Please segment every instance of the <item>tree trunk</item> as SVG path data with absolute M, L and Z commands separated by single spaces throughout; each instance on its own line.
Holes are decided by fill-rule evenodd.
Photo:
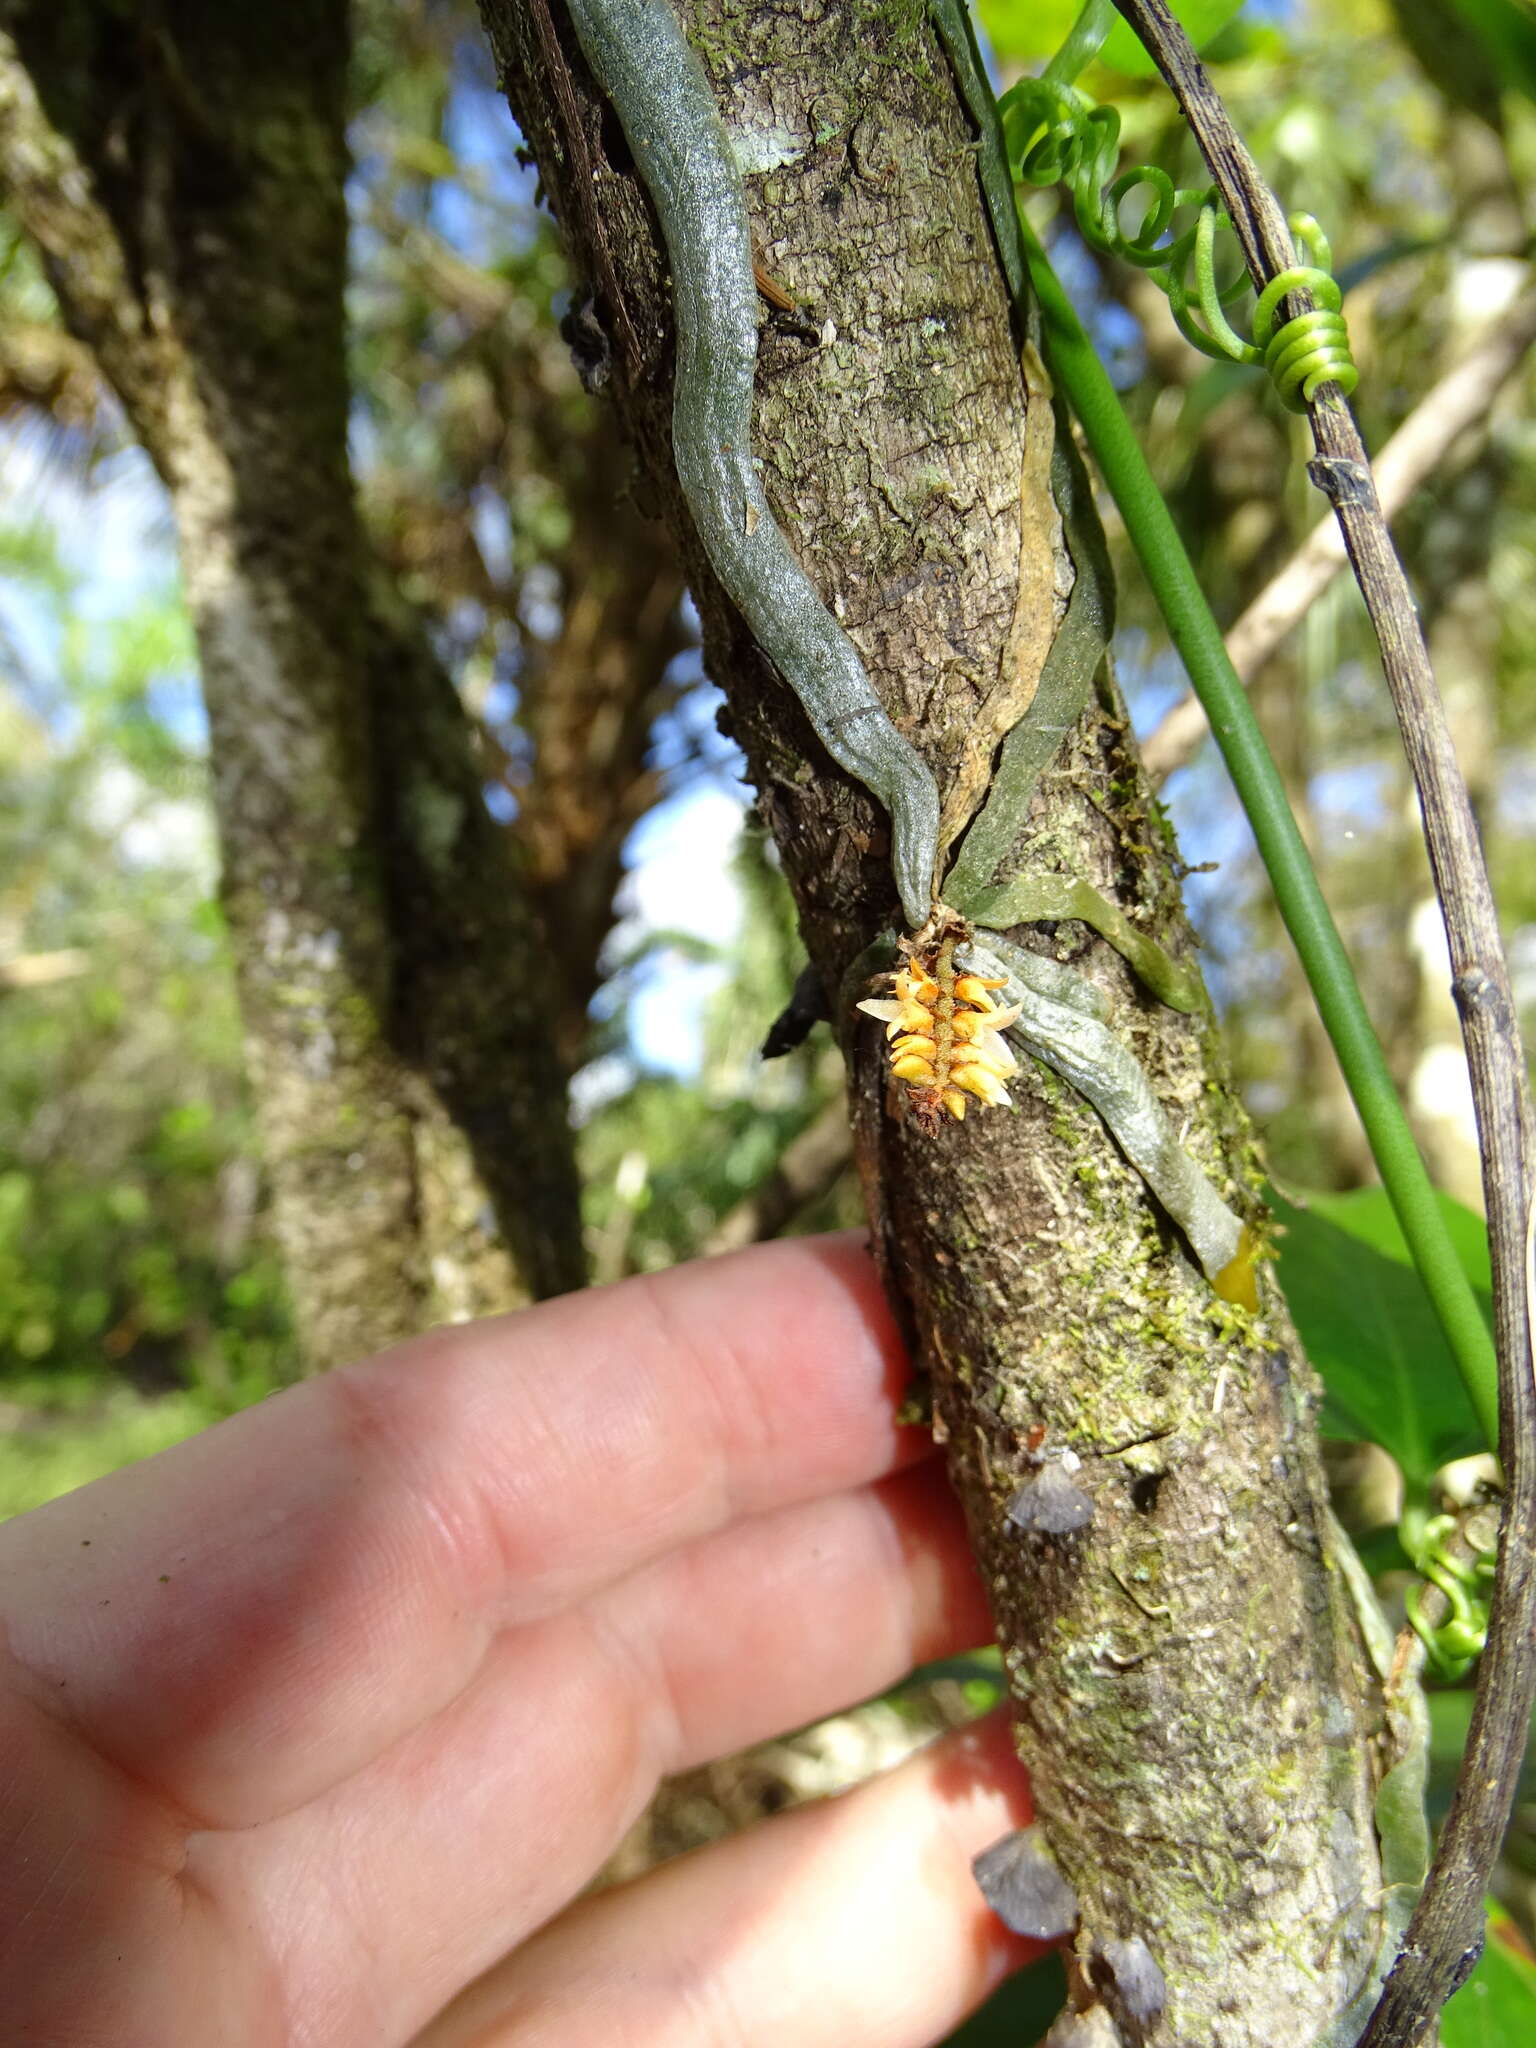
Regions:
M 69 328 L 91 349 L 172 495 L 210 722 L 214 795 L 252 1081 L 302 1349 L 315 1367 L 361 1354 L 444 1316 L 485 1310 L 581 1284 L 581 1240 L 562 1085 L 539 997 L 538 947 L 506 846 L 485 812 L 460 706 L 420 627 L 379 576 L 359 527 L 347 459 L 345 116 L 349 42 L 345 0 L 282 0 L 256 11 L 179 1 L 128 12 L 100 0 L 0 0 L 0 169 L 14 210 L 40 246 Z
M 992 1598 L 1038 1813 L 1081 1907 L 1065 2039 L 1253 2048 L 1308 2048 L 1371 1973 L 1381 1879 L 1370 1811 L 1380 1700 L 1332 1556 L 1309 1373 L 1268 1276 L 1257 1320 L 1218 1301 L 1092 1109 L 1038 1066 L 1021 1076 L 1017 1114 L 986 1110 L 929 1138 L 888 1110 L 880 1034 L 847 1012 L 838 1016 L 875 1248 L 923 1369 Z M 746 181 L 761 263 L 830 338 L 819 348 L 767 321 L 761 352 L 755 446 L 771 502 L 818 589 L 854 638 L 890 713 L 943 780 L 1003 653 L 1014 609 L 1025 400 L 1017 343 L 976 181 L 973 138 L 922 6 L 855 0 L 783 11 L 690 0 L 682 12 L 733 135 L 765 169 Z M 722 685 L 796 897 L 808 948 L 829 992 L 893 911 L 886 817 L 830 761 L 710 574 L 680 498 L 671 460 L 668 268 L 647 198 L 557 0 L 481 0 L 503 81 L 611 340 L 616 402 L 684 550 L 713 676 Z M 1054 866 L 1085 875 L 1188 960 L 1194 947 L 1176 894 L 1176 854 L 1141 773 L 1118 697 L 1108 681 L 1042 784 L 1028 836 Z M 1210 1023 L 1164 1010 L 1083 926 L 1017 935 L 1090 974 L 1201 1162 L 1246 1214 L 1258 1216 L 1253 1149 Z M 1020 1537 L 1004 1514 L 1042 1438 L 1077 1452 L 1094 1521 L 1069 1543 Z M 1169 1982 L 1166 2012 L 1139 2018 L 1106 1987 L 1099 1944 L 1143 1937 Z

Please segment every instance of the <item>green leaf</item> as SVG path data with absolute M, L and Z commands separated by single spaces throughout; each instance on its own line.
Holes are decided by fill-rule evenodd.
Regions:
M 1399 32 L 1430 82 L 1448 98 L 1498 129 L 1502 126 L 1502 94 L 1514 90 L 1536 99 L 1536 14 L 1519 0 L 1390 0 Z
M 1081 11 L 1081 0 L 977 0 L 975 11 L 997 56 L 1006 61 L 1029 64 L 1049 59 L 1063 43 Z
M 1280 1242 L 1278 1275 L 1309 1356 L 1324 1380 L 1326 1395 L 1320 1424 L 1326 1435 L 1381 1444 L 1397 1460 L 1410 1487 L 1422 1487 L 1444 1463 L 1483 1447 L 1470 1403 L 1383 1190 L 1369 1189 L 1342 1195 L 1308 1195 L 1302 1208 L 1272 1193 L 1272 1207 L 1286 1231 Z M 1488 1319 L 1489 1270 L 1486 1237 L 1480 1219 L 1446 1195 L 1437 1197 L 1452 1244 Z
M 1053 1951 L 1011 1977 L 972 2018 L 949 2037 L 945 2048 L 1023 2048 L 1040 2040 L 1066 2003 L 1065 1975 L 1059 1955 Z
M 1501 84 L 1536 100 L 1536 17 L 1528 5 L 1518 4 L 1518 0 L 1454 0 L 1455 11 L 1489 50 Z
M 1179 19 L 1197 50 L 1203 49 L 1240 13 L 1244 0 L 1178 0 L 1171 10 Z M 1156 67 L 1126 22 L 1118 21 L 1104 45 L 1100 62 L 1132 78 L 1156 76 Z
M 1448 1808 L 1466 1749 L 1475 1695 L 1468 1685 L 1453 1689 L 1433 1690 L 1426 1694 L 1430 1731 L 1428 1806 L 1432 1826 L 1439 1827 Z M 1525 1807 L 1536 1793 L 1536 1710 L 1533 1719 L 1520 1769 L 1516 1793 L 1516 1803 Z
M 1512 2048 L 1517 2042 L 1536 2040 L 1536 1967 L 1507 1914 L 1490 1903 L 1487 1941 L 1484 1953 L 1467 1982 L 1445 2006 L 1440 2023 L 1441 2048 Z
M 1403 1267 L 1411 1269 L 1411 1258 L 1385 1189 L 1372 1187 L 1341 1194 L 1308 1194 L 1303 1198 L 1309 1211 L 1322 1214 Z M 1445 1226 L 1458 1259 L 1474 1289 L 1485 1298 L 1481 1304 L 1491 1323 L 1491 1262 L 1485 1222 L 1475 1211 L 1443 1192 L 1437 1196 Z
M 996 53 L 1002 59 L 1020 63 L 1034 63 L 1048 60 L 1063 43 L 1081 11 L 1081 0 L 977 0 L 976 12 Z M 1176 0 L 1172 9 L 1198 50 L 1211 41 L 1240 13 L 1244 0 Z M 1126 23 L 1117 21 L 1103 48 L 1099 61 L 1124 76 L 1155 77 L 1155 67 Z

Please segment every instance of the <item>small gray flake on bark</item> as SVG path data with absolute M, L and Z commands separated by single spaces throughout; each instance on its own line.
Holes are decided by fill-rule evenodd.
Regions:
M 1081 1914 L 1077 1898 L 1051 1858 L 1039 1827 L 1031 1826 L 1006 1836 L 972 1860 L 973 1875 L 989 1906 L 1013 1933 L 1051 1941 L 1070 1933 Z
M 1370 505 L 1376 496 L 1370 472 L 1359 463 L 1347 458 L 1327 456 L 1315 458 L 1307 463 L 1307 473 L 1313 484 L 1337 506 Z
M 590 396 L 601 395 L 610 382 L 612 371 L 612 343 L 598 315 L 595 298 L 589 290 L 575 301 L 560 320 L 559 331 L 569 350 L 579 379 L 585 392 Z
M 1094 1506 L 1091 1497 L 1072 1482 L 1059 1464 L 1050 1463 L 1017 1490 L 1005 1513 L 1008 1524 L 1024 1534 L 1061 1535 L 1074 1533 L 1087 1526 L 1093 1518 Z
M 1125 2017 L 1140 2027 L 1150 2027 L 1161 2015 L 1166 2005 L 1167 1989 L 1163 1973 L 1146 1944 L 1138 1935 L 1125 1938 L 1112 1938 L 1098 1945 L 1098 1952 L 1112 1980 L 1112 1990 L 1109 1994 L 1123 2011 Z
M 1484 1951 L 1484 1939 L 1480 1935 L 1473 1944 L 1464 1950 L 1453 1971 L 1447 1995 L 1451 1996 L 1465 1984 L 1480 1960 Z

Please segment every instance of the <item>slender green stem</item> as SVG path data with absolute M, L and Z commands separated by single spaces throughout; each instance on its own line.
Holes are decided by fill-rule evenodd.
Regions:
M 1021 215 L 1031 282 L 1040 306 L 1048 364 L 1083 429 L 1243 803 L 1278 902 L 1362 1122 L 1382 1180 L 1490 1447 L 1498 1443 L 1497 1371 L 1493 1343 L 1453 1247 L 1340 938 L 1290 808 L 1286 791 L 1168 510 L 1113 386 L 1027 220 Z
M 1087 0 L 1067 37 L 1041 75 L 1045 81 L 1060 86 L 1069 86 L 1097 55 L 1119 17 L 1112 0 Z

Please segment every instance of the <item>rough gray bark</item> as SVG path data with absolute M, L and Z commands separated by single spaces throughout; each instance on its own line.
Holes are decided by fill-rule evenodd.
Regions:
M 1038 1812 L 1083 1909 L 1070 1981 L 1084 2039 L 1209 2048 L 1307 2048 L 1371 1970 L 1380 1879 L 1370 1808 L 1381 1704 L 1335 1569 L 1313 1419 L 1314 1384 L 1271 1285 L 1256 1320 L 1217 1301 L 1088 1106 L 1038 1068 L 1021 1077 L 1019 1113 L 985 1112 L 928 1140 L 888 1112 L 877 1031 L 841 1016 L 856 1140 L 878 1255 L 923 1367 L 994 1606 Z M 781 523 L 861 651 L 890 711 L 943 778 L 1001 656 L 1014 608 L 1024 393 L 1004 294 L 975 182 L 972 141 L 919 0 L 757 9 L 693 0 L 683 10 L 733 131 L 774 145 L 775 167 L 747 180 L 763 264 L 837 338 L 817 351 L 768 323 L 760 365 L 757 452 Z M 646 199 L 555 0 L 481 0 L 505 86 L 607 326 L 624 423 L 682 541 L 707 645 L 797 898 L 808 949 L 829 990 L 893 911 L 884 817 L 828 761 L 701 562 L 671 471 L 667 271 Z M 1188 960 L 1194 947 L 1177 898 L 1176 852 L 1148 788 L 1110 683 L 1044 781 L 1028 837 L 1032 858 L 1083 873 Z M 1091 933 L 1067 926 L 1019 934 L 1098 980 L 1164 1101 L 1183 1108 L 1187 1142 L 1237 1204 L 1257 1216 L 1256 1160 L 1211 1024 L 1162 1010 Z M 1095 1519 L 1069 1542 L 1020 1537 L 1004 1514 L 1042 1442 L 1076 1451 Z M 1167 2013 L 1150 2022 L 1108 2017 L 1094 1943 L 1142 1937 L 1169 1979 Z
M 493 1308 L 581 1283 L 583 1262 L 562 1084 L 539 1003 L 536 940 L 506 848 L 483 809 L 463 717 L 422 632 L 376 574 L 357 521 L 346 448 L 349 397 L 344 338 L 347 10 L 343 0 L 280 0 L 261 9 L 209 8 L 190 0 L 126 11 L 98 0 L 8 0 L 0 10 L 0 171 L 13 209 L 40 247 L 69 329 L 91 349 L 172 495 L 208 710 L 223 882 L 276 1223 L 306 1356 L 315 1366 L 358 1355 L 443 1315 Z

